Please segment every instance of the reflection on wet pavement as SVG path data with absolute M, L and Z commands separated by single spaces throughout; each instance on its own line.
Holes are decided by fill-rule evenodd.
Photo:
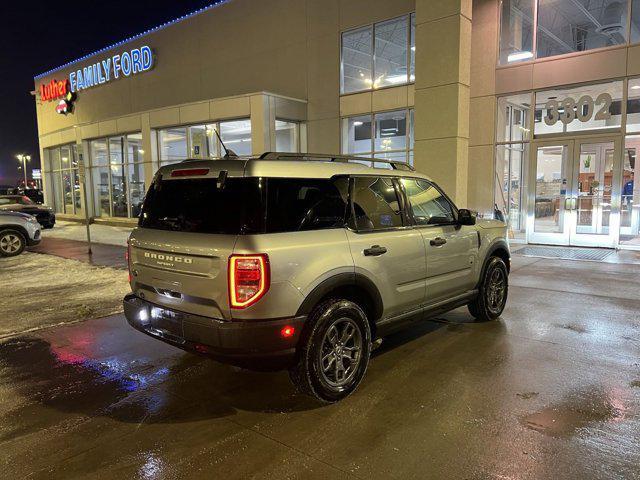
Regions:
M 547 407 L 542 410 L 527 416 L 522 419 L 523 424 L 529 428 L 550 436 L 560 438 L 573 436 L 581 431 L 585 434 L 588 427 L 597 427 L 603 422 L 622 420 L 626 411 L 623 401 L 619 396 L 620 392 L 612 390 L 607 391 L 600 387 L 594 387 L 589 389 L 573 393 L 561 403 Z
M 3 478 L 189 478 L 429 478 L 518 479 L 633 478 L 638 476 L 640 432 L 640 366 L 637 343 L 623 339 L 638 337 L 640 300 L 581 295 L 574 281 L 571 292 L 537 290 L 541 275 L 556 277 L 555 264 L 542 261 L 530 265 L 515 265 L 509 305 L 498 322 L 474 323 L 463 308 L 387 338 L 374 353 L 367 375 L 358 392 L 338 405 L 322 406 L 292 390 L 286 372 L 256 373 L 229 367 L 167 346 L 129 328 L 121 315 L 10 338 L 0 342 L 0 456 Z M 593 289 L 588 269 L 575 277 Z M 535 266 L 535 280 L 527 273 Z M 625 270 L 624 282 L 631 278 Z

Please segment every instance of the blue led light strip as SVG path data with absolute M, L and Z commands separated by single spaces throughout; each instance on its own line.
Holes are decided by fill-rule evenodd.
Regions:
M 207 6 L 157 26 L 113 44 L 71 61 L 52 69 L 34 76 L 34 80 L 36 80 L 81 61 L 89 58 L 139 38 L 151 33 L 155 32 L 199 14 L 205 11 L 209 10 L 229 1 L 231 0 L 217 0 Z

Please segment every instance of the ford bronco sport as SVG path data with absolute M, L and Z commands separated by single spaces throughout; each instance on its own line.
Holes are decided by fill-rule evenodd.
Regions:
M 338 401 L 354 391 L 366 373 L 373 341 L 422 319 L 465 305 L 477 320 L 494 320 L 502 313 L 507 299 L 510 258 L 505 223 L 495 220 L 479 220 L 468 210 L 458 209 L 436 184 L 404 163 L 376 161 L 374 169 L 370 159 L 320 155 L 267 153 L 259 157 L 228 160 L 190 160 L 160 168 L 144 200 L 139 223 L 129 238 L 128 257 L 132 292 L 123 299 L 127 321 L 136 329 L 178 347 L 236 365 L 257 369 L 287 368 L 297 388 L 325 402 Z

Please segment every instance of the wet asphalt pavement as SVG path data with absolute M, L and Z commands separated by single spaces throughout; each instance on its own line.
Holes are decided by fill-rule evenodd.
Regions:
M 159 478 L 288 478 L 605 479 L 640 479 L 640 265 L 622 265 L 515 257 L 509 302 L 503 317 L 495 322 L 474 324 L 464 308 L 389 338 L 375 354 L 366 377 L 356 393 L 338 405 L 322 406 L 294 392 L 285 373 L 254 373 L 235 369 L 174 349 L 129 328 L 121 315 L 6 339 L 0 343 L 0 478 Z

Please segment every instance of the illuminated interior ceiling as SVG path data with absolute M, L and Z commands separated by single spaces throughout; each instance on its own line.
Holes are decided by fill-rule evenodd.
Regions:
M 379 60 L 380 66 L 384 65 L 388 78 L 402 77 L 402 83 L 406 83 L 407 67 L 408 20 L 405 16 L 400 19 L 376 25 L 375 29 L 377 36 L 376 40 L 372 40 L 372 28 L 351 32 L 343 37 L 343 63 L 344 77 L 362 82 L 372 82 L 376 80 L 371 78 L 372 74 L 369 70 L 371 63 L 373 42 L 376 43 L 376 56 Z M 377 79 L 381 73 L 375 73 Z
M 543 57 L 621 44 L 626 42 L 627 0 L 539 0 L 538 13 L 538 57 Z M 510 10 L 514 19 L 519 19 L 526 28 L 521 29 L 526 37 L 521 40 L 524 45 L 531 44 L 531 40 L 533 20 L 531 12 L 531 1 L 525 1 L 512 0 Z M 632 25 L 633 30 L 638 28 Z M 517 46 L 513 45 L 515 51 Z

